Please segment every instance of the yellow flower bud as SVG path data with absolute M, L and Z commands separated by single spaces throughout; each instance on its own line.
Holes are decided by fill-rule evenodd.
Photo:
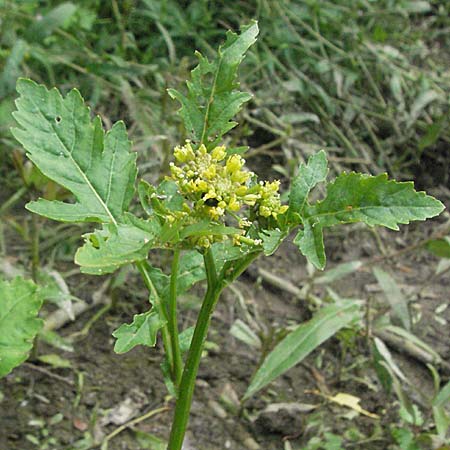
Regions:
M 259 214 L 264 217 L 270 217 L 272 215 L 272 211 L 267 207 L 265 206 L 261 206 L 259 209 Z
M 170 168 L 171 173 L 174 178 L 182 178 L 183 174 L 183 170 L 177 166 L 173 165 L 171 165 Z
M 250 206 L 256 205 L 255 204 L 258 199 L 259 199 L 259 195 L 255 194 L 248 194 L 243 197 L 243 199 L 244 203 Z
M 218 162 L 222 161 L 226 156 L 226 153 L 225 146 L 219 146 L 217 147 L 216 147 L 212 150 L 211 155 L 213 159 L 214 160 Z
M 244 160 L 238 155 L 233 155 L 228 158 L 228 159 L 226 163 L 226 169 L 227 173 L 232 173 L 240 169 L 243 165 L 244 164 Z
M 189 142 L 184 146 L 183 147 L 177 146 L 174 150 L 174 155 L 177 160 L 181 163 L 185 163 L 189 161 L 192 161 L 195 157 L 195 155 L 191 146 Z
M 208 190 L 208 184 L 206 181 L 199 179 L 196 180 L 197 191 L 200 192 L 204 192 Z
M 202 236 L 198 239 L 197 244 L 197 245 L 201 247 L 208 248 L 211 246 L 211 243 L 208 237 L 206 236 Z
M 214 178 L 216 175 L 216 169 L 215 165 L 210 165 L 207 169 L 203 171 L 202 176 L 210 180 Z
M 247 186 L 239 186 L 241 187 L 237 188 L 235 192 L 237 196 L 243 196 L 247 193 L 248 189 Z
M 239 170 L 231 174 L 231 180 L 234 182 L 240 183 L 245 183 L 250 177 L 251 176 L 250 172 L 242 171 L 243 170 Z
M 231 211 L 239 211 L 241 205 L 237 200 L 236 196 L 234 194 L 230 199 L 228 205 L 228 209 Z

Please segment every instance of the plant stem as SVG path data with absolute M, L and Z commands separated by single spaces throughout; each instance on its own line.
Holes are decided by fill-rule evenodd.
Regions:
M 168 325 L 172 350 L 174 367 L 173 368 L 172 378 L 177 391 L 181 381 L 182 371 L 182 365 L 183 365 L 179 343 L 179 338 L 177 318 L 177 283 L 180 254 L 180 250 L 175 247 L 171 270 L 170 285 L 168 309 Z
M 218 280 L 214 261 L 211 250 L 208 250 L 204 256 L 204 260 L 207 279 L 207 290 L 197 320 L 191 344 L 179 388 L 179 395 L 176 404 L 168 446 L 168 450 L 181 450 L 187 426 L 198 369 L 211 318 L 213 312 L 223 286 L 221 279 Z
M 34 282 L 37 282 L 38 275 L 40 263 L 39 240 L 40 242 L 40 218 L 35 214 L 32 215 L 31 238 L 31 248 L 32 264 L 31 268 L 32 274 L 32 278 Z
M 153 305 L 156 309 L 160 315 L 160 316 L 166 323 L 161 330 L 162 334 L 163 343 L 171 371 L 171 373 L 174 373 L 174 358 L 171 345 L 171 339 L 169 329 L 167 324 L 168 322 L 167 313 L 163 304 L 162 306 L 161 300 L 155 287 L 148 272 L 145 262 L 139 260 L 136 265 L 141 274 L 142 277 L 147 288 L 154 298 Z M 175 383 L 175 379 L 171 381 Z

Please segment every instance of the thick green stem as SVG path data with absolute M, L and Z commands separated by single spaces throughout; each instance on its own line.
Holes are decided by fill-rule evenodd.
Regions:
M 166 321 L 166 325 L 164 325 L 161 331 L 162 335 L 163 343 L 171 371 L 173 374 L 174 364 L 174 359 L 171 344 L 171 340 L 168 325 L 167 327 L 168 320 L 166 310 L 162 304 L 159 296 L 148 272 L 146 266 L 145 262 L 140 261 L 135 264 L 140 272 L 146 286 L 149 291 L 154 297 L 153 304 L 162 319 Z
M 197 321 L 191 344 L 182 377 L 179 389 L 179 395 L 176 404 L 172 427 L 168 445 L 168 450 L 181 450 L 188 422 L 197 373 L 212 314 L 222 289 L 223 285 L 220 279 L 218 281 L 213 257 L 209 249 L 204 256 L 205 269 L 207 276 L 207 289 Z
M 180 254 L 180 250 L 176 248 L 174 252 L 171 270 L 168 310 L 168 325 L 171 343 L 173 358 L 173 364 L 174 362 L 172 378 L 177 391 L 181 381 L 182 371 L 182 361 L 179 343 L 179 336 L 177 318 L 177 283 L 178 273 Z
M 179 389 L 179 395 L 177 399 L 168 446 L 167 450 L 181 450 L 188 422 L 195 384 L 202 353 L 212 315 L 219 296 L 224 287 L 231 283 L 250 265 L 253 260 L 259 256 L 259 252 L 252 253 L 237 261 L 233 261 L 224 265 L 219 275 L 216 271 L 214 259 L 211 251 L 209 249 L 204 256 L 204 261 L 207 278 L 207 290 L 198 317 L 188 355 L 184 368 Z

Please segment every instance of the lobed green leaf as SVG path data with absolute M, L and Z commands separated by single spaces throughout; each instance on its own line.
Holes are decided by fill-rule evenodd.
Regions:
M 85 240 L 85 244 L 77 250 L 75 257 L 75 263 L 81 266 L 81 272 L 96 275 L 101 275 L 113 272 L 122 266 L 131 263 L 144 260 L 147 258 L 150 248 L 154 247 L 158 239 L 160 230 L 159 222 L 156 220 L 142 221 L 135 218 L 133 222 L 121 223 L 116 226 L 109 224 L 104 224 L 103 229 L 84 235 Z M 129 218 L 131 215 L 127 214 L 125 217 Z M 136 224 L 142 225 L 139 228 Z
M 136 155 L 130 152 L 130 144 L 123 122 L 118 122 L 105 135 L 99 117 L 91 120 L 90 111 L 78 91 L 74 88 L 64 99 L 56 88 L 50 90 L 27 79 L 19 79 L 16 87 L 21 97 L 16 101 L 17 111 L 13 114 L 20 127 L 12 130 L 14 135 L 27 151 L 27 155 L 41 171 L 49 178 L 72 192 L 76 199 L 76 203 L 69 203 L 40 199 L 27 205 L 28 210 L 55 220 L 71 222 L 83 222 L 88 221 L 117 224 L 121 222 L 123 214 L 127 209 L 134 193 L 134 185 L 137 173 L 136 162 Z
M 388 180 L 387 174 L 381 174 L 377 176 L 371 176 L 352 172 L 339 175 L 336 180 L 328 185 L 326 198 L 311 208 L 308 212 L 309 219 L 319 223 L 324 227 L 345 223 L 363 222 L 370 226 L 380 225 L 395 230 L 399 229 L 398 224 L 406 224 L 416 220 L 424 220 L 438 215 L 445 208 L 441 202 L 423 192 L 415 192 L 413 182 L 398 182 L 394 180 Z
M 415 220 L 424 220 L 438 215 L 444 208 L 443 204 L 436 199 L 421 192 L 415 192 L 413 182 L 397 182 L 393 180 L 388 180 L 387 174 L 372 176 L 353 172 L 340 174 L 336 180 L 328 185 L 326 198 L 312 206 L 304 202 L 302 219 L 303 223 L 303 229 L 299 231 L 294 241 L 298 245 L 300 250 L 314 266 L 320 269 L 324 268 L 326 259 L 323 244 L 323 228 L 346 223 L 363 222 L 370 226 L 380 225 L 395 230 L 399 229 L 398 224 L 407 224 Z
M 117 353 L 126 353 L 136 346 L 141 345 L 152 347 L 156 345 L 157 331 L 163 327 L 165 323 L 157 312 L 153 309 L 145 313 L 134 316 L 134 321 L 130 324 L 122 324 L 117 330 L 113 332 L 113 336 L 117 339 L 113 350 Z
M 270 256 L 276 251 L 283 241 L 286 236 L 287 236 L 287 232 L 279 229 L 274 229 L 272 230 L 265 231 L 259 234 L 262 243 L 263 251 L 266 256 Z
M 301 164 L 299 168 L 297 176 L 292 181 L 289 196 L 288 220 L 298 223 L 304 212 L 304 210 L 308 203 L 308 197 L 310 192 L 317 184 L 326 180 L 328 169 L 327 157 L 325 151 L 321 150 L 309 158 L 307 164 Z
M 236 90 L 239 85 L 236 80 L 238 68 L 250 46 L 254 44 L 259 31 L 256 21 L 242 28 L 240 36 L 229 30 L 226 41 L 219 49 L 216 60 L 210 61 L 198 52 L 196 54 L 199 59 L 199 63 L 191 73 L 191 81 L 187 81 L 188 93 L 184 95 L 173 89 L 169 89 L 169 95 L 180 102 L 182 106 L 179 112 L 184 122 L 186 130 L 190 133 L 194 142 L 200 144 L 204 144 L 208 149 L 216 146 L 224 134 L 234 127 L 237 123 L 231 120 L 239 111 L 242 105 L 251 98 L 250 94 L 242 92 Z
M 321 225 L 318 223 L 314 223 L 310 221 L 306 220 L 303 225 L 303 229 L 299 230 L 293 241 L 299 248 L 302 254 L 317 268 L 322 270 L 325 266 L 326 261 L 326 257 L 323 239 L 323 233 Z

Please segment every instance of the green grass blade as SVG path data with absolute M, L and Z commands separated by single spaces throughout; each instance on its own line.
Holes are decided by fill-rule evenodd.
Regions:
M 266 386 L 272 381 L 300 362 L 327 339 L 354 320 L 361 316 L 359 303 L 355 301 L 351 301 L 341 305 L 334 305 L 328 306 L 319 311 L 311 320 L 297 327 L 294 331 L 289 334 L 270 352 L 257 372 L 245 394 L 244 399 L 247 399 L 258 391 Z

